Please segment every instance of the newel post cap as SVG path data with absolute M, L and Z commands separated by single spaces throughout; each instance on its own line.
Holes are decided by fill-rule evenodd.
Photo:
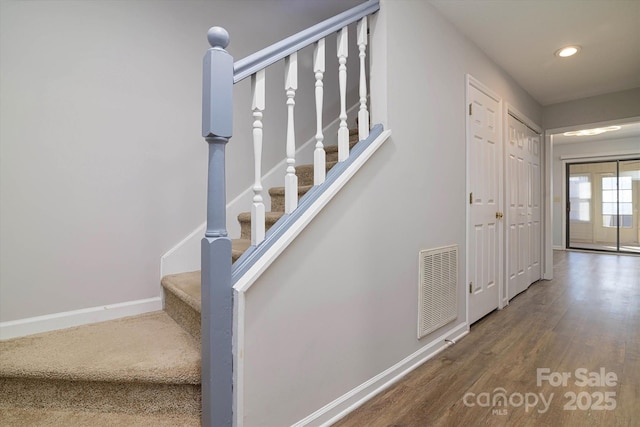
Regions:
M 229 44 L 230 40 L 229 33 L 223 27 L 214 26 L 209 29 L 207 34 L 207 38 L 210 44 L 214 48 L 218 48 L 225 49 Z

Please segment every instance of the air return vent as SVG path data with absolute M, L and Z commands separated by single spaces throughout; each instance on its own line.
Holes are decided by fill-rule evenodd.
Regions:
M 458 244 L 445 247 L 420 251 L 419 313 L 418 318 L 418 339 L 449 323 L 457 318 L 457 306 Z

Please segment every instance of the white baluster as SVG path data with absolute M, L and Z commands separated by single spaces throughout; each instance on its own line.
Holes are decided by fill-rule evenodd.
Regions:
M 344 27 L 338 34 L 337 43 L 337 55 L 339 62 L 339 78 L 340 100 L 340 123 L 338 133 L 338 161 L 343 161 L 347 159 L 349 155 L 349 131 L 347 126 L 346 99 L 346 82 L 347 78 L 346 65 L 348 54 L 348 27 Z
M 265 237 L 265 208 L 262 195 L 261 168 L 261 160 L 263 133 L 262 112 L 265 108 L 265 69 L 259 71 L 251 77 L 253 122 L 254 169 L 255 179 L 253 190 L 254 193 L 251 214 L 251 244 L 256 245 L 262 242 Z
M 295 173 L 295 137 L 294 118 L 295 92 L 297 89 L 297 53 L 293 53 L 285 59 L 285 87 L 287 99 L 286 103 L 288 111 L 286 149 L 286 160 L 287 166 L 285 180 L 285 213 L 291 213 L 296 209 L 298 201 L 298 179 Z
M 366 80 L 365 63 L 367 40 L 367 18 L 365 15 L 359 22 L 357 26 L 357 43 L 359 47 L 360 69 L 359 96 L 360 106 L 358 114 L 358 122 L 359 140 L 365 140 L 369 135 L 369 115 L 367 109 L 367 89 Z
M 323 74 L 325 70 L 325 39 L 321 39 L 315 44 L 313 60 L 313 67 L 316 81 L 315 86 L 316 111 L 317 125 L 316 142 L 314 154 L 314 185 L 322 184 L 325 180 L 326 176 L 326 158 L 323 144 L 322 119 L 323 97 Z

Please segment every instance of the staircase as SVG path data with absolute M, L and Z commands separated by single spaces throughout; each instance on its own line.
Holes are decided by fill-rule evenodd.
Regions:
M 203 88 L 202 135 L 208 145 L 207 198 L 207 222 L 201 247 L 203 275 L 198 271 L 162 277 L 165 310 L 126 318 L 8 340 L 0 342 L 0 426 L 198 426 L 201 422 L 208 426 L 232 425 L 234 416 L 244 419 L 246 409 L 242 407 L 233 413 L 234 392 L 243 384 L 234 382 L 234 360 L 232 336 L 234 315 L 231 288 L 242 298 L 248 285 L 241 280 L 254 280 L 259 276 L 250 270 L 261 261 L 260 268 L 273 261 L 280 250 L 295 237 L 391 134 L 381 123 L 370 126 L 368 107 L 366 52 L 368 41 L 368 16 L 379 11 L 379 0 L 369 0 L 237 61 L 226 50 L 230 40 L 228 32 L 220 27 L 211 27 L 207 35 L 210 46 L 203 59 Z M 233 132 L 233 86 L 246 78 L 251 80 L 251 101 L 254 174 L 252 211 L 237 216 L 241 226 L 240 238 L 233 240 L 230 255 L 226 227 L 225 148 Z M 264 69 L 279 61 L 284 61 L 286 105 L 286 164 L 285 187 L 270 188 L 271 212 L 265 213 L 262 191 L 262 121 L 267 89 Z M 298 87 L 298 52 L 312 45 L 316 127 L 313 165 L 294 166 L 296 151 L 294 112 L 296 91 Z M 327 69 L 324 41 L 329 38 L 336 43 L 336 56 L 332 67 L 338 71 L 340 112 L 336 116 L 338 146 L 324 146 L 323 103 L 323 75 Z M 359 129 L 348 130 L 347 121 L 347 88 L 348 26 L 354 24 L 359 59 L 358 102 Z M 356 145 L 359 139 L 363 141 L 349 156 L 349 147 Z M 229 264 L 229 254 L 233 262 L 240 261 L 234 271 Z M 265 233 L 281 219 L 281 224 L 269 234 Z M 337 165 L 331 176 L 321 173 Z M 201 316 L 208 320 L 201 331 Z
M 199 426 L 201 406 L 200 364 L 200 271 L 166 276 L 162 280 L 166 305 L 163 311 L 4 341 L 0 342 L 0 426 Z M 238 218 L 241 225 L 241 237 L 232 241 L 234 263 L 250 246 L 251 221 L 249 213 L 241 213 Z M 284 187 L 269 189 L 272 211 L 266 214 L 266 229 L 270 228 L 284 213 Z M 295 168 L 298 179 L 298 194 L 301 198 L 313 185 L 313 165 L 302 165 Z M 327 171 L 337 163 L 337 146 L 325 147 Z M 350 131 L 350 147 L 357 143 L 358 129 Z

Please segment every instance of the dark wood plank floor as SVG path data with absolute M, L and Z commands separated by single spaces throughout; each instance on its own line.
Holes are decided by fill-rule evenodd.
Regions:
M 554 255 L 554 280 L 537 282 L 526 291 L 513 299 L 508 307 L 489 315 L 472 326 L 468 335 L 417 369 L 336 424 L 340 427 L 358 426 L 403 427 L 420 426 L 640 426 L 640 257 L 556 251 Z M 548 368 L 550 373 L 569 373 L 565 385 L 543 380 L 538 384 L 537 368 Z M 586 369 L 586 377 L 595 382 L 582 386 L 581 368 Z M 603 377 L 597 382 L 602 367 L 609 375 L 608 384 Z M 618 377 L 613 386 L 613 373 Z M 501 391 L 508 398 L 500 399 Z

